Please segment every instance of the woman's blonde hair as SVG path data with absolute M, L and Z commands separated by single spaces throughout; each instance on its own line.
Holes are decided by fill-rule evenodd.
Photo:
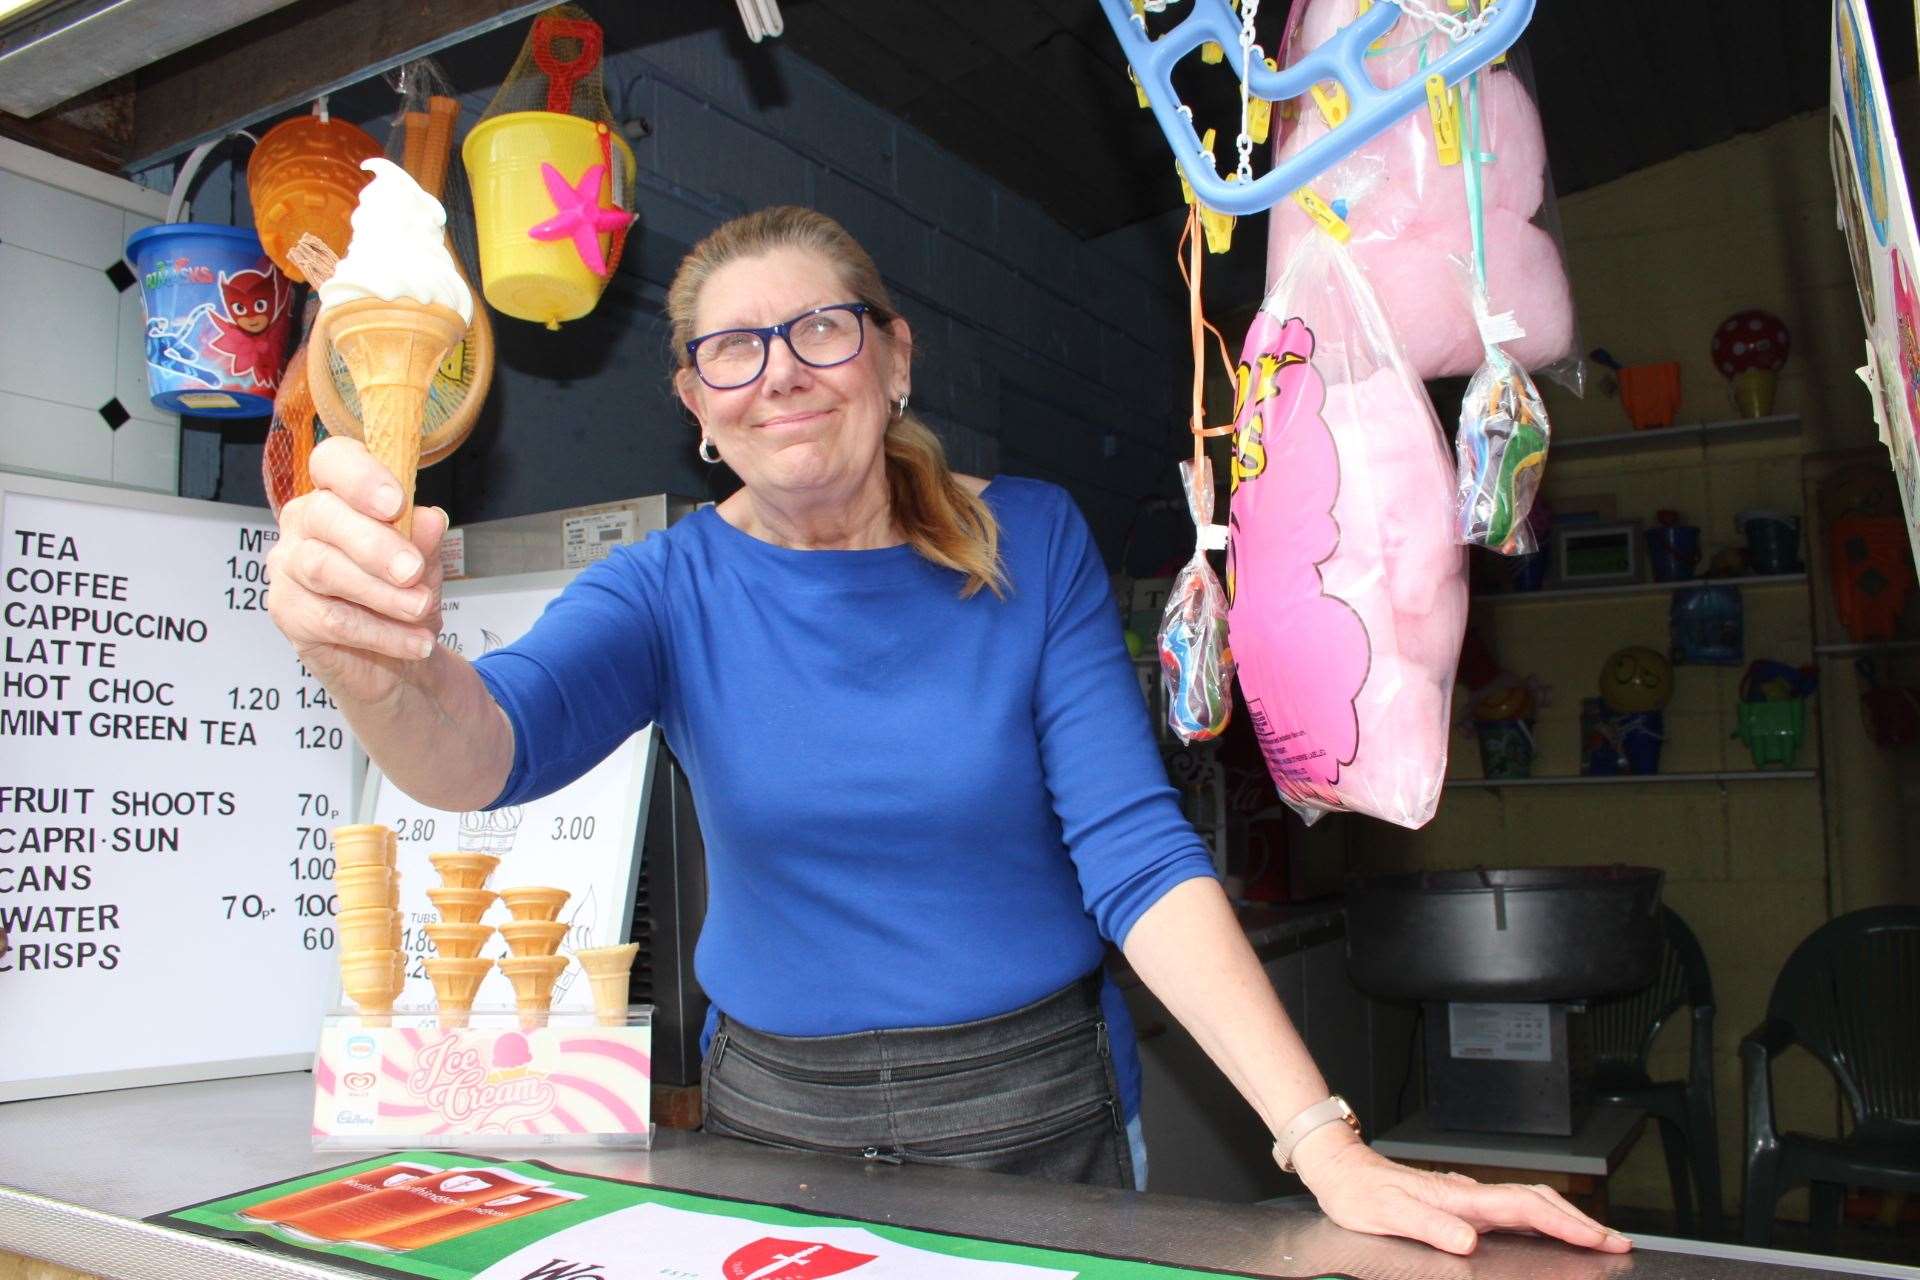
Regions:
M 962 597 L 970 597 L 985 587 L 1004 597 L 1006 582 L 998 551 L 999 526 L 987 504 L 954 478 L 939 438 L 910 412 L 892 419 L 883 441 L 892 517 L 902 530 L 909 545 L 928 560 L 965 575 Z M 695 245 L 681 262 L 667 293 L 666 307 L 679 377 L 692 368 L 686 344 L 695 336 L 697 301 L 710 276 L 731 261 L 790 248 L 812 253 L 832 263 L 853 299 L 868 305 L 872 331 L 883 341 L 893 340 L 887 324 L 899 314 L 870 255 L 837 221 L 812 209 L 791 205 L 766 208 L 725 222 Z

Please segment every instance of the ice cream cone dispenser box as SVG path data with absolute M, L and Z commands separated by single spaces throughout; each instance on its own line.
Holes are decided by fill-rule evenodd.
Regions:
M 389 1150 L 401 1147 L 471 1151 L 584 1148 L 645 1148 L 651 1146 L 652 1007 L 630 1006 L 623 1025 L 603 1025 L 592 1011 L 552 1011 L 541 1026 L 527 1027 L 513 1010 L 471 1012 L 464 1027 L 444 1027 L 437 1015 L 394 1013 L 384 1026 L 346 1013 L 325 1018 L 314 1068 L 313 1148 L 334 1151 Z

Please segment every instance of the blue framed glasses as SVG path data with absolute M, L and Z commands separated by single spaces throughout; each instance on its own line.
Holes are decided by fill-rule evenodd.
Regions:
M 798 361 L 815 368 L 827 368 L 846 363 L 859 355 L 864 346 L 864 317 L 873 311 L 867 304 L 855 302 L 816 307 L 784 323 L 765 327 L 725 329 L 691 339 L 685 346 L 701 380 L 713 390 L 736 389 L 758 380 L 766 368 L 771 342 L 776 338 L 784 340 Z

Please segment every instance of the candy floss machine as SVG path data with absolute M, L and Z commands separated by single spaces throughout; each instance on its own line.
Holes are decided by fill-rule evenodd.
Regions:
M 1347 906 L 1349 971 L 1355 986 L 1377 998 L 1417 1002 L 1423 1007 L 1427 1090 L 1431 1122 L 1440 1129 L 1571 1136 L 1588 1110 L 1591 1076 L 1584 1012 L 1586 1002 L 1639 990 L 1655 979 L 1661 944 L 1658 911 L 1663 872 L 1645 867 L 1606 866 L 1425 872 L 1374 877 L 1351 884 Z

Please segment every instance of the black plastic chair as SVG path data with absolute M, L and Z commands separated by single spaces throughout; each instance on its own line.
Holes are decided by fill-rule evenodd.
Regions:
M 1920 906 L 1886 906 L 1850 912 L 1819 927 L 1790 954 L 1771 992 L 1767 1021 L 1743 1039 L 1740 1046 L 1746 1094 L 1746 1175 L 1743 1231 L 1748 1244 L 1767 1244 L 1778 1196 L 1799 1182 L 1810 1182 L 1813 1248 L 1831 1253 L 1848 1185 L 1920 1192 Z M 1852 1115 L 1852 1129 L 1838 1139 L 1776 1131 L 1769 1064 L 1783 1050 L 1796 1043 L 1822 1062 L 1835 1078 Z
M 1718 1238 L 1724 1229 L 1713 1077 L 1713 1027 L 1715 1003 L 1706 956 L 1692 931 L 1676 912 L 1661 906 L 1663 949 L 1656 980 L 1648 987 L 1628 995 L 1592 1002 L 1587 1014 L 1594 1069 L 1593 1091 L 1595 1104 L 1638 1106 L 1656 1119 L 1671 1181 L 1679 1235 L 1695 1235 L 1695 1203 L 1708 1238 Z M 1652 1081 L 1647 1071 L 1647 1057 L 1660 1030 L 1683 1004 L 1691 1009 L 1689 1068 L 1686 1080 Z

